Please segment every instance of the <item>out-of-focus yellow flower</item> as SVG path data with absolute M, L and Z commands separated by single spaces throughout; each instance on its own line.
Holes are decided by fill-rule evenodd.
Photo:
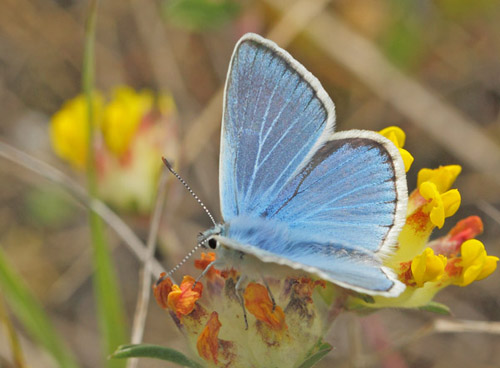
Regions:
M 55 152 L 62 158 L 66 160 L 75 167 L 82 170 L 86 167 L 88 152 L 88 141 L 89 133 L 87 104 L 84 96 L 80 95 L 68 101 L 67 101 L 57 113 L 52 116 L 50 127 L 50 138 Z M 93 94 L 93 104 L 94 118 L 93 120 L 98 126 L 103 107 L 103 101 L 102 96 L 98 93 Z
M 433 250 L 430 248 L 426 248 L 422 254 L 414 258 L 411 263 L 411 271 L 415 282 L 417 287 L 421 287 L 427 282 L 432 282 L 440 280 L 444 273 L 445 267 L 447 263 L 447 258 L 442 255 L 435 255 Z
M 162 165 L 160 158 L 164 156 L 171 160 L 176 160 L 179 146 L 174 104 L 171 96 L 163 94 L 154 97 L 151 91 L 144 90 L 138 92 L 126 85 L 114 89 L 110 100 L 106 104 L 100 94 L 96 93 L 94 106 L 96 127 L 95 131 L 94 154 L 98 177 L 98 194 L 100 198 L 116 208 L 142 214 L 148 214 L 153 206 L 158 178 Z M 62 109 L 53 116 L 50 129 L 54 150 L 62 158 L 70 162 L 75 168 L 82 169 L 86 166 L 88 154 L 88 132 L 85 96 L 79 96 L 64 105 Z
M 127 86 L 120 86 L 113 90 L 111 101 L 105 106 L 102 127 L 103 135 L 106 145 L 110 151 L 119 157 L 123 155 L 127 150 L 141 123 L 145 116 L 153 109 L 154 97 L 150 91 L 145 90 L 138 92 Z
M 413 156 L 405 149 L 403 148 L 405 144 L 406 135 L 402 129 L 396 126 L 390 126 L 379 131 L 379 134 L 383 135 L 383 136 L 391 141 L 398 149 L 400 153 L 404 163 L 405 167 L 405 171 L 408 172 L 414 160 Z
M 452 270 L 458 267 L 460 272 L 453 282 L 455 284 L 461 286 L 466 286 L 475 281 L 481 280 L 492 274 L 496 269 L 499 258 L 494 256 L 488 256 L 483 243 L 475 239 L 471 239 L 464 242 L 461 247 L 460 258 L 460 262 L 454 262 Z M 454 276 L 455 272 L 451 271 L 452 275 L 450 276 Z

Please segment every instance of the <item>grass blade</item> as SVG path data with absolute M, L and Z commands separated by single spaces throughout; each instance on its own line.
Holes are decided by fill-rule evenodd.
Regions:
M 0 248 L 0 289 L 13 313 L 32 337 L 52 355 L 57 362 L 59 367 L 68 368 L 76 368 L 78 366 L 74 358 L 53 326 L 41 305 L 9 263 L 4 254 Z
M 89 217 L 93 250 L 94 278 L 94 290 L 97 306 L 98 318 L 101 334 L 104 356 L 108 356 L 116 347 L 127 341 L 127 335 L 124 309 L 110 252 L 106 239 L 105 229 L 102 220 L 94 211 L 90 211 Z M 93 102 L 94 84 L 94 69 L 95 59 L 94 55 L 95 43 L 95 30 L 97 11 L 97 0 L 90 1 L 90 3 L 85 32 L 85 44 L 83 62 L 82 83 L 87 105 L 87 111 L 89 135 L 87 165 L 87 176 L 89 197 L 95 198 L 97 193 L 97 184 L 94 151 L 94 127 L 96 126 Z M 112 368 L 125 367 L 124 362 L 108 360 L 106 366 Z

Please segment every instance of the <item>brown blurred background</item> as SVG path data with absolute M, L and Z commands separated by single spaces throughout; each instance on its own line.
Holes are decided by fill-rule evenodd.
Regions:
M 402 127 L 407 133 L 406 147 L 416 159 L 408 176 L 409 189 L 414 189 L 418 169 L 448 164 L 461 164 L 464 170 L 455 185 L 462 194 L 462 209 L 435 235 L 444 234 L 457 220 L 476 213 L 484 220 L 485 232 L 480 238 L 491 255 L 500 255 L 500 36 L 500 2 L 493 0 L 404 0 L 308 1 L 276 0 L 240 1 L 218 0 L 165 1 L 111 0 L 99 4 L 96 50 L 96 86 L 104 92 L 119 84 L 170 92 L 176 101 L 182 149 L 179 161 L 181 173 L 218 218 L 218 155 L 221 102 L 220 95 L 233 45 L 243 33 L 251 31 L 271 37 L 316 75 L 337 105 L 337 130 L 356 129 L 379 130 L 392 124 Z M 83 367 L 99 367 L 99 343 L 91 283 L 91 267 L 87 213 L 54 184 L 0 157 L 0 246 L 47 310 L 60 333 L 65 337 Z M 84 178 L 77 175 L 52 153 L 48 132 L 49 117 L 80 91 L 85 16 L 89 2 L 74 0 L 1 0 L 0 7 L 0 139 L 63 170 L 84 184 Z M 321 367 L 497 367 L 500 363 L 500 333 L 457 333 L 421 332 L 437 315 L 419 311 L 387 310 L 362 319 L 345 313 L 333 327 L 328 340 L 335 348 L 322 363 Z M 195 244 L 197 234 L 211 225 L 202 210 L 177 182 L 170 186 L 160 232 L 158 256 L 168 270 Z M 454 318 L 492 322 L 500 320 L 500 277 L 498 271 L 488 279 L 465 288 L 449 287 L 436 298 L 451 307 Z M 109 235 L 129 318 L 133 316 L 137 294 L 139 263 L 112 231 Z M 186 350 L 181 336 L 168 316 L 152 301 L 144 341 Z M 32 367 L 51 367 L 51 361 L 19 328 L 25 354 Z M 126 221 L 145 241 L 149 218 L 124 214 Z M 0 332 L 0 367 L 10 367 L 7 339 Z M 142 361 L 140 367 L 169 366 L 155 362 Z

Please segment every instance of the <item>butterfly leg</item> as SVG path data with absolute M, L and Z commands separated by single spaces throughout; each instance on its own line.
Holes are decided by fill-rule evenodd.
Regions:
M 272 312 L 274 312 L 276 308 L 276 303 L 274 297 L 266 280 L 261 273 L 260 277 L 261 276 L 262 281 L 264 284 L 268 292 L 268 294 L 272 302 Z
M 236 283 L 235 288 L 236 294 L 238 297 L 241 307 L 242 307 L 245 324 L 245 330 L 248 330 L 248 323 L 246 309 L 245 307 L 243 293 L 245 288 L 243 285 L 247 278 L 246 277 L 241 275 Z
M 207 273 L 210 269 L 212 267 L 216 264 L 217 260 L 215 260 L 213 261 L 207 265 L 207 266 L 202 272 L 196 279 L 194 283 L 193 284 L 192 289 L 194 289 L 197 284 Z

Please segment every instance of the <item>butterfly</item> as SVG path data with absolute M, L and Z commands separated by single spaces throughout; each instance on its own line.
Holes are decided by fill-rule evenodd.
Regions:
M 371 295 L 397 296 L 406 288 L 391 270 L 383 266 L 382 259 L 393 251 L 400 231 L 405 221 L 407 193 L 404 165 L 397 149 L 389 140 L 374 132 L 357 130 L 335 133 L 335 111 L 334 104 L 317 79 L 288 53 L 273 42 L 255 34 L 250 33 L 243 36 L 235 46 L 226 80 L 221 138 L 219 178 L 221 209 L 224 221 L 201 234 L 202 242 L 217 252 L 217 258 L 211 266 L 237 264 L 244 267 L 245 259 L 254 257 L 263 262 L 283 265 L 306 272 L 345 288 Z

